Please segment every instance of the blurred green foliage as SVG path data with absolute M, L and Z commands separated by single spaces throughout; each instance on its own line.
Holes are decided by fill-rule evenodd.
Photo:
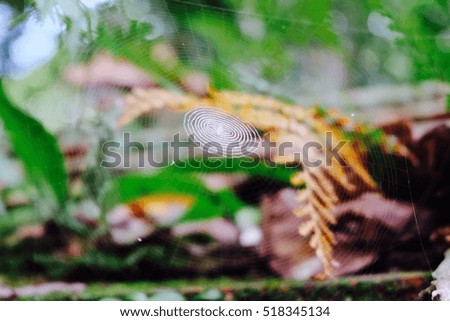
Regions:
M 258 64 L 257 68 L 261 68 L 261 76 L 272 81 L 281 79 L 294 65 L 291 48 L 302 45 L 319 44 L 333 47 L 337 42 L 337 37 L 332 31 L 331 25 L 328 20 L 328 12 L 331 3 L 327 0 L 306 0 L 281 3 L 272 1 L 225 1 L 220 5 L 209 5 L 208 2 L 203 3 L 176 1 L 168 1 L 168 7 L 176 22 L 179 33 L 175 38 L 176 42 L 172 42 L 182 58 L 190 65 L 206 69 L 212 77 L 214 86 L 218 88 L 236 88 L 236 83 L 239 84 L 239 77 L 233 69 L 240 64 Z M 215 74 L 220 68 L 229 75 L 223 73 Z
M 400 0 L 394 1 L 380 0 L 380 7 L 392 20 L 391 28 L 399 32 L 398 44 L 404 47 L 411 55 L 413 66 L 414 79 L 419 81 L 426 79 L 437 79 L 450 82 L 450 4 L 448 0 Z
M 155 45 L 155 43 L 145 40 L 145 36 L 150 32 L 151 28 L 148 24 L 131 21 L 128 30 L 123 30 L 117 26 L 105 24 L 100 25 L 98 31 L 98 36 L 95 41 L 96 45 L 118 57 L 124 57 L 137 66 L 148 73 L 155 82 L 166 88 L 176 88 L 176 86 L 181 80 L 180 76 L 183 72 L 183 66 L 178 63 L 173 66 L 167 65 L 152 58 L 151 51 Z

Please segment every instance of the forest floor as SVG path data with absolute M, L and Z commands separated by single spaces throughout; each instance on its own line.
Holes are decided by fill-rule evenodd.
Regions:
M 348 277 L 324 281 L 299 281 L 275 279 L 275 278 L 251 280 L 226 278 L 186 280 L 178 280 L 159 282 L 150 282 L 146 281 L 134 282 L 101 283 L 97 282 L 75 287 L 70 284 L 61 283 L 56 285 L 57 291 L 45 294 L 27 295 L 17 295 L 10 298 L 20 300 L 103 300 L 107 299 L 126 300 L 143 300 L 150 299 L 159 300 L 168 299 L 177 300 L 181 299 L 194 300 L 277 300 L 281 301 L 296 300 L 429 300 L 430 296 L 423 291 L 431 284 L 431 273 L 419 272 L 379 274 L 353 277 Z M 23 289 L 25 284 L 23 279 L 20 284 L 12 285 L 9 289 L 16 290 Z M 27 285 L 28 293 L 33 293 L 33 286 Z M 38 289 L 42 284 L 34 286 Z M 47 287 L 52 285 L 48 282 Z

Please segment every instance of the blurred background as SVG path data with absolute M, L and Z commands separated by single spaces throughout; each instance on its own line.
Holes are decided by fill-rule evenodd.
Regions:
M 119 298 L 124 299 L 300 299 L 419 299 L 418 293 L 429 285 L 431 272 L 441 262 L 450 242 L 449 193 L 449 156 L 450 4 L 447 0 L 282 0 L 278 1 L 194 0 L 189 1 L 113 0 L 38 0 L 30 1 L 0 1 L 0 73 L 2 80 L 0 127 L 0 299 L 28 298 L 85 299 Z M 213 169 L 203 166 L 186 169 L 139 167 L 138 150 L 119 150 L 130 158 L 130 166 L 102 167 L 102 145 L 109 140 L 121 141 L 125 131 L 137 142 L 163 142 L 182 130 L 183 114 L 163 110 L 126 114 L 135 97 L 152 100 L 140 92 L 162 87 L 175 95 L 162 98 L 175 102 L 179 93 L 205 98 L 209 88 L 267 95 L 306 108 L 319 105 L 324 111 L 335 111 L 357 123 L 375 129 L 367 134 L 375 141 L 382 132 L 381 144 L 402 143 L 411 153 L 400 156 L 389 150 L 368 161 L 378 164 L 382 196 L 364 194 L 338 209 L 335 215 L 341 218 L 334 230 L 340 237 L 334 253 L 342 264 L 333 277 L 344 277 L 343 284 L 311 283 L 316 291 L 310 292 L 309 283 L 283 283 L 292 280 L 321 279 L 322 265 L 306 239 L 297 232 L 302 221 L 291 213 L 298 206 L 290 179 L 296 170 L 280 166 L 269 168 L 263 164 L 244 170 L 235 159 L 230 166 Z M 347 280 L 351 275 L 360 275 L 355 284 Z M 361 222 L 362 230 L 353 230 L 354 222 Z M 356 212 L 353 222 L 344 213 Z M 162 153 L 157 143 L 150 152 Z M 127 124 L 118 124 L 125 113 Z M 289 290 L 279 290 L 286 284 Z

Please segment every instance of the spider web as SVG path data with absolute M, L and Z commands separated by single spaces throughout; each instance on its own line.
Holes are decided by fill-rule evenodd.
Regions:
M 166 79 L 183 81 L 187 73 L 198 72 L 207 75 L 211 84 L 226 89 L 229 83 L 236 83 L 239 91 L 262 94 L 290 100 L 301 106 L 309 107 L 314 104 L 319 104 L 327 108 L 339 106 L 342 115 L 354 120 L 364 122 L 374 114 L 370 108 L 382 101 L 374 97 L 365 108 L 354 108 L 358 103 L 342 94 L 355 86 L 378 84 L 396 84 L 408 81 L 408 76 L 388 73 L 388 67 L 381 68 L 382 56 L 388 50 L 401 54 L 403 49 L 388 37 L 396 36 L 387 32 L 380 17 L 378 24 L 358 25 L 343 14 L 348 8 L 335 4 L 327 18 L 320 22 L 305 18 L 286 17 L 281 15 L 258 13 L 250 6 L 239 9 L 232 9 L 210 4 L 176 0 L 170 1 L 150 2 L 155 30 L 164 30 L 154 39 L 169 44 L 184 68 L 163 69 L 159 75 Z M 71 103 L 70 108 L 78 108 L 81 115 L 71 129 L 61 135 L 68 142 L 86 139 L 86 135 L 99 135 L 91 141 L 91 146 L 94 150 L 109 137 L 120 137 L 122 129 L 114 128 L 113 121 L 122 107 L 120 97 L 129 92 L 122 89 L 103 89 L 93 86 L 85 90 L 77 101 Z M 183 113 L 178 114 L 164 110 L 142 117 L 123 130 L 132 132 L 136 140 L 144 142 L 150 140 L 155 143 L 170 140 L 176 132 L 184 134 L 182 125 Z M 376 169 L 376 179 L 388 198 L 396 200 L 398 187 L 397 174 L 402 171 L 408 176 L 408 190 L 410 186 L 407 158 L 405 168 L 397 168 L 392 157 L 381 153 L 375 153 L 372 160 L 367 160 L 367 167 Z M 229 47 L 242 50 L 231 54 L 226 52 L 227 43 L 215 43 L 216 30 L 227 37 L 218 40 L 231 40 L 237 31 L 244 34 L 252 44 L 265 37 L 268 28 L 287 29 L 293 39 L 307 39 L 303 44 L 279 46 L 276 36 L 270 41 L 260 40 L 265 44 L 247 51 L 244 44 Z M 87 184 L 101 191 L 109 181 L 122 175 L 121 171 L 98 169 L 100 174 L 87 176 Z M 330 46 L 330 38 L 308 37 L 309 33 L 317 31 L 336 33 L 341 42 L 359 47 L 354 52 L 336 53 L 340 50 Z M 265 186 L 265 194 L 275 194 L 281 189 L 271 178 L 263 177 L 259 182 Z M 80 50 L 72 61 L 84 60 L 92 55 L 95 43 Z M 114 46 L 125 50 L 133 45 L 133 39 L 120 39 Z M 125 169 L 127 173 L 150 173 L 155 169 L 145 168 Z M 113 24 L 121 24 L 120 15 L 110 16 L 107 11 L 100 20 L 117 19 Z M 428 260 L 420 234 L 418 220 L 414 209 L 417 232 L 426 260 Z M 285 67 L 276 51 L 281 48 L 285 50 L 283 59 L 290 61 Z M 149 55 L 138 51 L 136 59 L 145 61 Z M 91 152 L 88 166 L 94 166 L 96 152 Z M 367 44 L 371 41 L 385 49 L 377 51 Z M 187 190 L 187 194 L 202 193 L 199 186 L 195 191 Z M 174 92 L 181 92 L 184 87 L 176 84 Z M 110 104 L 108 108 L 101 110 L 100 103 Z M 221 258 L 221 253 L 212 253 L 212 258 Z M 367 250 L 371 251 L 379 245 L 370 244 Z M 381 229 L 377 238 L 382 239 L 385 231 Z M 172 184 L 169 180 L 163 183 L 163 187 L 168 187 Z M 86 126 L 86 117 L 91 122 L 91 126 Z M 96 111 L 88 116 L 93 105 Z M 98 130 L 93 130 L 92 126 L 100 125 Z M 411 194 L 411 204 L 415 209 Z M 364 250 L 364 246 L 354 251 Z M 243 249 L 243 255 L 249 255 Z M 278 74 L 279 69 L 286 69 Z M 175 10 L 177 18 L 173 16 Z

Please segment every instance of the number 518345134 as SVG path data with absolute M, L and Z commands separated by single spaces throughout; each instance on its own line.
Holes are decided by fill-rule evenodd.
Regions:
M 329 307 L 313 306 L 298 306 L 294 307 L 288 306 L 275 306 L 271 307 L 266 305 L 263 309 L 263 316 L 318 316 L 316 317 L 324 316 L 330 316 L 330 312 Z

